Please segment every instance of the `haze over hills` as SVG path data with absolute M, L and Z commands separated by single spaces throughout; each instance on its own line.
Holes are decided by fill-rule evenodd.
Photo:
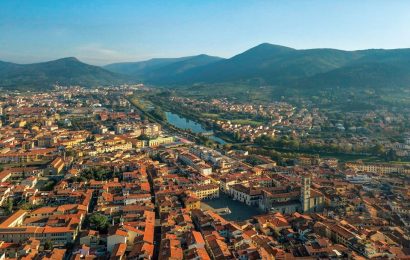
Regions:
M 86 64 L 73 57 L 69 57 L 56 60 L 45 62 L 30 64 L 18 64 L 0 61 L 0 86 L 9 89 L 49 89 L 53 84 L 68 85 L 79 85 L 89 87 L 100 85 L 109 85 L 122 83 L 127 81 L 127 77 L 106 70 L 100 67 Z
M 177 58 L 159 58 L 138 62 L 116 63 L 100 67 L 89 65 L 81 62 L 75 58 L 65 58 L 53 61 L 24 65 L 7 62 L 0 62 L 0 86 L 7 88 L 23 88 L 27 87 L 46 88 L 56 83 L 63 85 L 81 85 L 86 86 L 109 85 L 127 82 L 144 83 L 152 85 L 168 87 L 221 84 L 238 84 L 253 86 L 277 86 L 290 89 L 319 90 L 329 88 L 359 88 L 364 87 L 383 88 L 406 87 L 410 86 L 410 49 L 395 49 L 389 50 L 377 49 L 353 51 L 347 51 L 332 49 L 311 49 L 299 50 L 282 46 L 263 43 L 231 58 L 227 59 L 205 55 L 201 55 Z
M 165 82 L 171 77 L 177 77 L 192 69 L 211 64 L 217 61 L 223 60 L 223 58 L 205 55 L 204 53 L 200 55 L 177 58 L 156 58 L 145 61 L 137 62 L 114 63 L 104 66 L 104 68 L 113 72 L 124 74 L 131 76 L 138 80 L 143 80 L 149 82 Z

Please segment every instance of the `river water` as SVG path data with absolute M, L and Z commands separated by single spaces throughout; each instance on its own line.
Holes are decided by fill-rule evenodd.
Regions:
M 211 130 L 209 131 L 205 129 L 202 125 L 192 120 L 186 118 L 180 115 L 170 112 L 166 112 L 166 117 L 168 122 L 178 128 L 186 130 L 190 130 L 194 133 L 208 133 L 213 131 Z M 219 143 L 220 144 L 226 144 L 226 142 L 222 139 L 213 135 L 207 136 L 207 137 Z

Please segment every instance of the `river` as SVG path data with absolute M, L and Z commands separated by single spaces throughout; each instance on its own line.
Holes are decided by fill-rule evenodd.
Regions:
M 166 116 L 168 123 L 169 123 L 178 128 L 186 130 L 190 130 L 194 133 L 205 133 L 214 132 L 211 130 L 209 131 L 204 128 L 201 124 L 177 114 L 170 112 L 165 112 Z M 226 142 L 222 139 L 213 135 L 207 135 L 207 137 L 219 143 L 220 144 L 226 144 Z

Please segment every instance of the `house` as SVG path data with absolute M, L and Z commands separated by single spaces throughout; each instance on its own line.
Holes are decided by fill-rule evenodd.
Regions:
M 112 229 L 111 229 L 107 237 L 107 252 L 108 250 L 111 254 L 117 244 L 122 244 L 127 245 L 128 238 L 128 234 L 127 232 L 116 227 Z
M 193 193 L 192 196 L 187 196 L 183 198 L 183 202 L 185 207 L 186 208 L 190 210 L 195 209 L 199 209 L 201 204 L 200 200 L 198 198 L 197 199 Z
M 81 245 L 85 245 L 91 247 L 95 247 L 99 244 L 100 240 L 100 236 L 98 231 L 92 230 L 87 230 L 80 238 L 80 243 Z
M 65 164 L 62 158 L 60 157 L 56 157 L 48 166 L 48 174 L 51 175 L 57 175 L 61 173 L 64 168 Z

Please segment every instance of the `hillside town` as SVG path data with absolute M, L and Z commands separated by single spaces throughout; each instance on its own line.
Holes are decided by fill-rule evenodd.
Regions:
M 179 133 L 151 120 L 129 102 L 129 97 L 145 87 L 141 85 L 124 85 L 110 88 L 57 87 L 52 92 L 1 92 L 0 98 L 0 259 L 173 259 L 205 260 L 210 259 L 410 259 L 410 165 L 403 163 L 387 163 L 360 161 L 343 162 L 331 157 L 298 156 L 292 165 L 282 166 L 267 156 L 251 154 L 244 150 L 222 147 L 208 147 L 183 137 Z M 253 140 L 260 135 L 279 135 L 287 130 L 301 136 L 322 127 L 327 119 L 318 109 L 298 109 L 283 101 L 266 106 L 236 105 L 224 100 L 200 101 L 185 98 L 173 99 L 205 114 L 220 111 L 251 114 L 269 120 L 268 125 L 234 124 L 228 120 L 215 120 L 216 124 L 225 131 L 239 131 L 241 137 Z M 397 153 L 409 149 L 410 138 L 402 144 L 384 143 L 385 147 L 393 147 Z M 250 163 L 249 158 L 258 159 Z

